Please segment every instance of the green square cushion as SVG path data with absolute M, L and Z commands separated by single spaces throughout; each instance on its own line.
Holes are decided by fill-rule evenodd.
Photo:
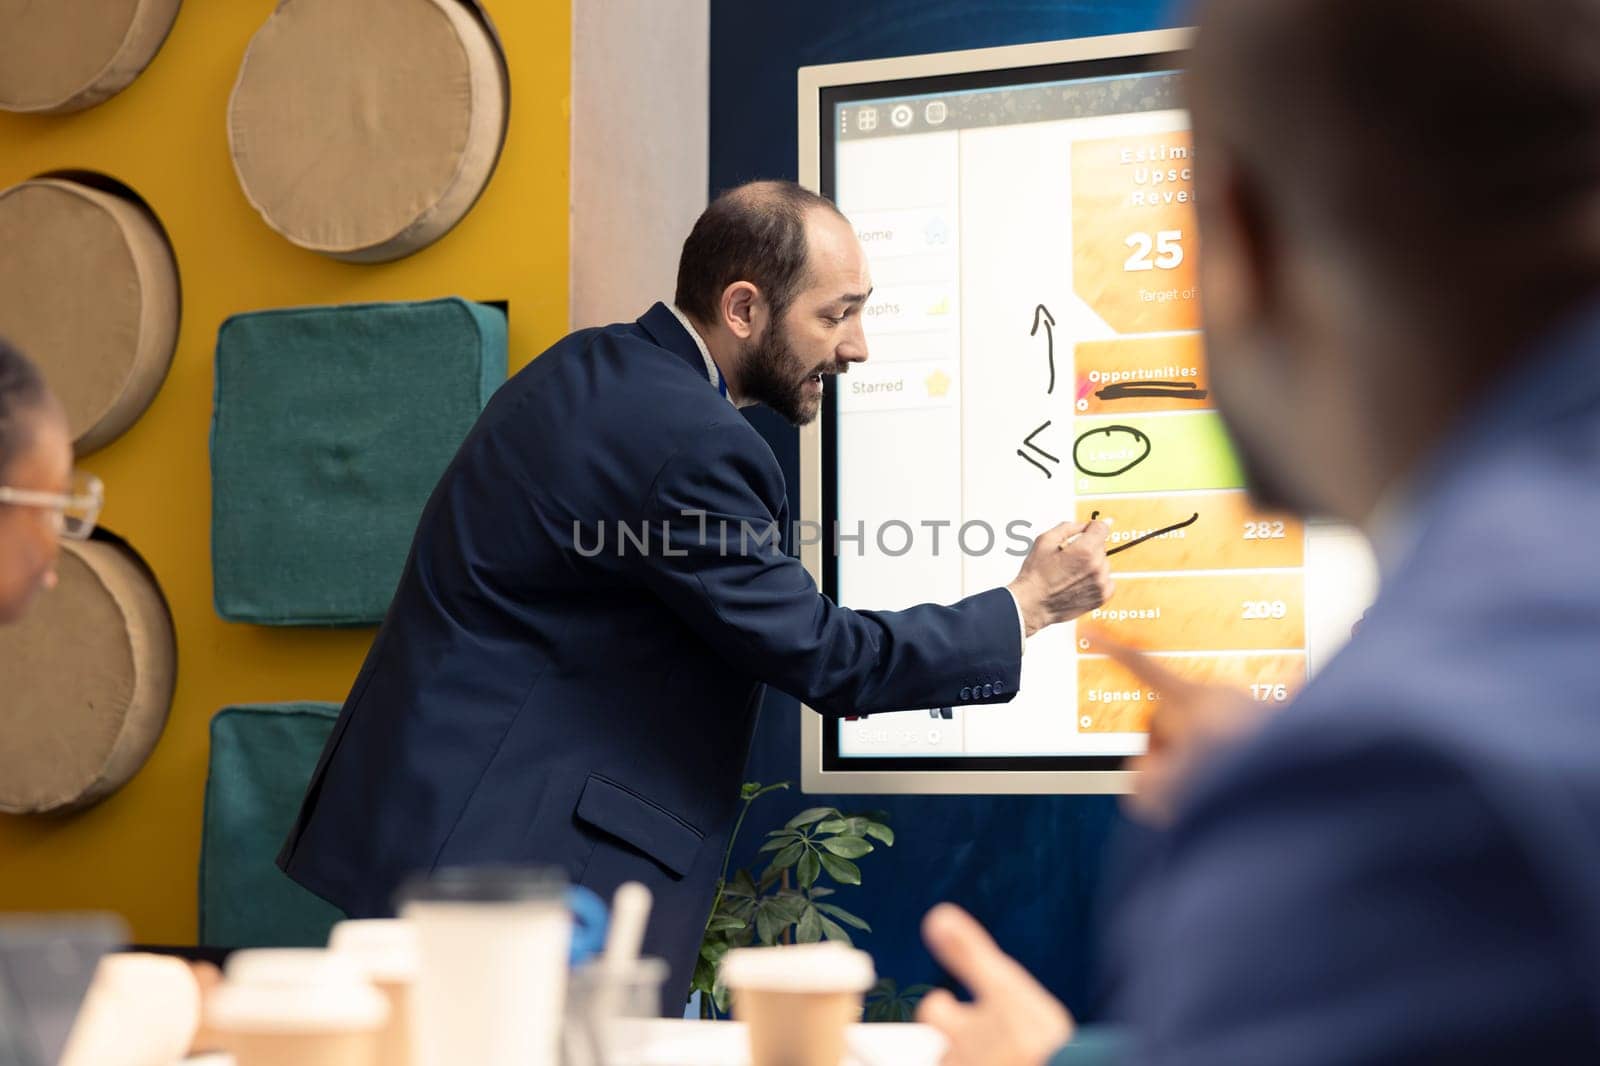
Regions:
M 212 557 L 216 609 L 227 620 L 275 625 L 356 625 L 380 622 L 393 594 L 422 508 L 435 484 L 507 369 L 507 322 L 502 311 L 456 298 L 429 301 L 283 309 L 235 315 L 220 326 L 216 356 L 216 390 L 211 443 L 213 504 Z
M 322 946 L 333 923 L 344 917 L 337 909 L 296 884 L 278 869 L 274 860 L 297 815 L 307 785 L 339 712 L 336 704 L 304 703 L 228 707 L 212 719 L 210 765 L 206 787 L 199 883 L 200 892 L 199 943 L 219 947 Z

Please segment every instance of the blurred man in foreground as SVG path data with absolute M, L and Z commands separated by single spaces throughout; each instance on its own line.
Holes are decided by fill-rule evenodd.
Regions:
M 1111 929 L 1120 1016 L 1131 1025 L 1127 1061 L 1202 1066 L 1600 1061 L 1600 457 L 1600 4 L 1590 0 L 1215 0 L 1204 5 L 1191 76 L 1208 347 L 1214 390 L 1261 503 L 1361 524 L 1379 553 L 1383 591 L 1351 643 L 1284 712 L 1263 720 L 1223 695 L 1175 681 L 1147 660 L 1117 652 L 1164 695 L 1137 810 L 1169 819 Z M 932 951 L 977 997 L 969 1006 L 936 992 L 921 1013 L 952 1038 L 948 1064 L 1040 1064 L 1072 1036 L 1073 1019 L 961 911 L 936 908 L 924 926 Z

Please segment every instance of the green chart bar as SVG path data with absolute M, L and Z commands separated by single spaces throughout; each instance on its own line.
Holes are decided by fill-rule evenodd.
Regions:
M 1079 417 L 1074 420 L 1073 472 L 1077 494 L 1230 489 L 1244 487 L 1243 475 L 1219 415 L 1213 411 L 1176 414 L 1133 414 L 1099 417 Z

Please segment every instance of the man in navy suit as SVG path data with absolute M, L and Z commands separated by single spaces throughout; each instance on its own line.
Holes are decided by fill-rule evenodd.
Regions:
M 797 425 L 816 417 L 825 381 L 868 356 L 860 315 L 872 288 L 865 256 L 850 225 L 830 203 L 789 182 L 746 185 L 719 198 L 702 216 L 683 247 L 675 306 L 657 304 L 636 322 L 577 332 L 543 354 L 496 393 L 427 502 L 398 591 L 324 751 L 279 864 L 293 879 L 355 917 L 391 914 L 396 888 L 410 874 L 445 866 L 517 863 L 552 865 L 605 897 L 626 880 L 644 881 L 657 900 L 644 948 L 672 965 L 667 1006 L 688 987 L 735 808 L 764 682 L 774 684 L 829 716 L 1008 701 L 1016 694 L 1025 635 L 1098 606 L 1111 593 L 1102 523 L 1060 525 L 1036 538 L 1014 582 L 949 605 L 860 613 L 831 604 L 777 538 L 788 527 L 785 483 L 774 455 L 737 406 L 763 402 Z
M 1131 1026 L 1123 1061 L 1194 1066 L 1600 1062 L 1600 66 L 1600 4 L 1592 0 L 1217 0 L 1206 5 L 1190 74 L 1209 354 L 1216 397 L 1262 501 L 1363 524 L 1379 556 L 1383 590 L 1350 643 L 1284 712 L 1266 717 L 1118 651 L 1164 693 L 1139 810 L 1168 818 L 1122 896 L 1110 939 L 1120 1016 Z M 936 993 L 922 1015 L 952 1037 L 948 1066 L 1038 1066 L 1072 1034 L 1071 1017 L 959 910 L 941 906 L 924 923 L 930 948 L 977 996 L 970 1006 Z M 1088 1060 L 1068 1043 L 1060 1062 Z

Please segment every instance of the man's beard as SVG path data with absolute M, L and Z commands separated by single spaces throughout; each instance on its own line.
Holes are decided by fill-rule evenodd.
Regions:
M 809 368 L 801 364 L 779 323 L 781 319 L 775 317 L 763 336 L 748 347 L 741 362 L 741 398 L 764 404 L 797 428 L 814 421 L 820 409 L 821 394 L 807 389 L 807 384 L 815 374 L 827 376 L 842 372 L 842 365 L 831 360 Z

